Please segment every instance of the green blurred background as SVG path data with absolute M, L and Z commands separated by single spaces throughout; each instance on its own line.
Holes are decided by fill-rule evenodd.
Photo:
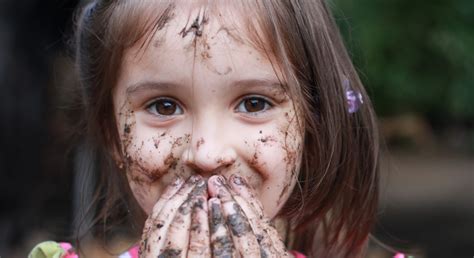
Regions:
M 384 116 L 394 116 L 406 113 L 416 113 L 425 117 L 434 125 L 445 125 L 449 123 L 471 124 L 474 120 L 474 110 L 472 103 L 474 96 L 474 0 L 437 0 L 429 1 L 389 0 L 380 1 L 368 0 L 334 0 L 333 9 L 343 33 L 348 47 L 366 85 L 370 88 L 378 115 Z
M 395 249 L 413 253 L 417 257 L 471 257 L 474 253 L 474 45 L 474 0 L 436 0 L 430 1 L 386 0 L 382 1 L 372 0 L 334 0 L 330 3 L 350 53 L 362 79 L 374 103 L 385 145 L 382 161 L 382 170 L 380 220 L 374 233 L 382 241 Z M 374 245 L 372 257 L 384 257 L 388 255 Z

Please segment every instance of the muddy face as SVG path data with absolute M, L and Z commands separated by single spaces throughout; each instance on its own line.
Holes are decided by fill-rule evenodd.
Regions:
M 246 179 L 250 186 L 256 190 L 257 198 L 262 202 L 266 215 L 273 217 L 286 201 L 295 184 L 301 160 L 302 139 L 293 102 L 284 92 L 275 70 L 268 58 L 243 40 L 230 25 L 217 18 L 222 16 L 216 8 L 208 12 L 201 8 L 175 9 L 173 17 L 162 29 L 152 36 L 152 42 L 159 42 L 140 49 L 140 43 L 126 51 L 117 85 L 114 91 L 114 102 L 124 159 L 120 161 L 129 180 L 133 193 L 145 211 L 149 213 L 164 189 L 177 175 L 185 178 L 197 173 L 205 177 L 220 173 L 227 178 L 232 174 L 237 174 Z M 231 22 L 238 25 L 239 21 L 236 16 Z

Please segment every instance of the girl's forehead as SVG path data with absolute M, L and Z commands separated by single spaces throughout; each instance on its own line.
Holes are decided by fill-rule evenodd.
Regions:
M 188 4 L 174 8 L 168 20 L 159 30 L 152 32 L 132 47 L 126 50 L 123 61 L 123 71 L 126 77 L 135 76 L 146 76 L 166 78 L 177 80 L 187 80 L 191 77 L 199 79 L 199 74 L 203 76 L 205 80 L 212 80 L 216 76 L 225 77 L 225 80 L 249 77 L 248 79 L 275 81 L 281 80 L 281 74 L 276 67 L 275 62 L 270 60 L 269 56 L 263 53 L 253 45 L 248 34 L 245 29 L 245 19 L 240 13 L 227 7 L 195 5 Z M 151 80 L 156 78 L 146 78 Z
M 143 38 L 136 43 L 130 50 L 138 52 L 145 47 L 151 46 L 165 50 L 183 50 L 192 54 L 201 48 L 203 50 L 209 49 L 213 46 L 218 47 L 223 45 L 230 50 L 234 50 L 236 46 L 252 50 L 256 50 L 252 43 L 247 28 L 247 20 L 242 14 L 242 10 L 232 5 L 215 4 L 209 5 L 199 4 L 200 1 L 178 1 L 179 4 L 173 5 L 166 18 L 160 17 L 157 18 L 143 17 L 149 21 L 165 19 L 166 21 L 156 30 L 152 30 L 145 34 Z M 157 8 L 162 9 L 162 6 L 155 6 L 151 5 L 150 8 Z

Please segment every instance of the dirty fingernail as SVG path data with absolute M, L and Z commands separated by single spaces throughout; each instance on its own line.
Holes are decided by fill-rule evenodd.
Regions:
M 215 204 L 219 205 L 220 202 L 218 198 L 213 197 L 208 200 L 209 204 Z
M 180 176 L 177 176 L 174 180 L 173 185 L 176 186 L 181 184 L 183 180 L 182 179 Z
M 193 175 L 189 178 L 189 182 L 191 183 L 195 183 L 199 181 L 200 180 L 202 180 L 202 177 L 199 175 Z
M 225 185 L 225 178 L 221 176 L 218 176 L 216 181 L 221 185 Z
M 206 185 L 206 181 L 205 181 L 201 179 L 199 181 L 198 179 L 197 186 L 200 187 L 205 186 Z
M 212 176 L 209 180 L 210 182 L 216 186 L 222 186 L 223 184 L 223 182 L 220 176 Z
M 246 185 L 245 180 L 241 177 L 237 175 L 234 175 L 232 178 L 232 182 L 233 184 L 241 186 Z

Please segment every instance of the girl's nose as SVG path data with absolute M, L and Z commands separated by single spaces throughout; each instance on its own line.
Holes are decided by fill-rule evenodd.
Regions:
M 183 159 L 186 165 L 193 169 L 197 173 L 204 177 L 209 177 L 214 174 L 218 174 L 222 172 L 236 161 L 237 155 L 234 149 L 215 137 L 207 136 L 194 137 L 189 146 L 183 153 Z

